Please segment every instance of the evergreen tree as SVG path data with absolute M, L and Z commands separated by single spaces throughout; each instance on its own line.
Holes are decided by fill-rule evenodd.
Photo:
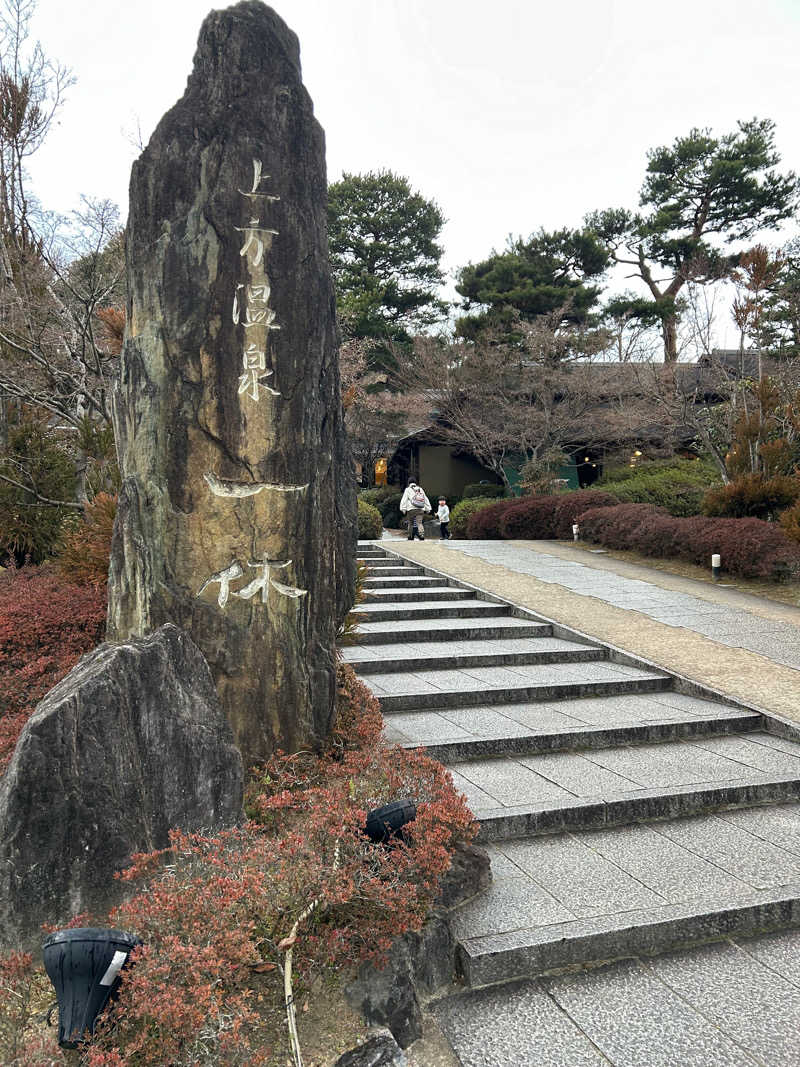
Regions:
M 337 311 L 349 337 L 372 339 L 383 344 L 407 341 L 410 335 L 434 324 L 442 317 L 446 307 L 436 294 L 444 278 L 439 265 L 443 251 L 438 241 L 445 219 L 438 205 L 412 189 L 408 179 L 388 171 L 377 171 L 359 175 L 346 173 L 329 187 L 328 208 L 330 257 L 337 297 Z
M 493 254 L 483 262 L 467 265 L 459 273 L 456 289 L 463 298 L 465 311 L 479 305 L 488 309 L 460 318 L 457 331 L 463 338 L 474 340 L 487 329 L 508 333 L 517 315 L 528 321 L 563 310 L 562 324 L 574 326 L 586 324 L 599 297 L 600 287 L 586 283 L 591 279 L 599 279 L 607 267 L 609 254 L 592 233 L 564 229 L 550 233 L 542 229 L 527 239 L 510 239 L 505 252 Z
M 792 171 L 782 175 L 775 169 L 781 161 L 774 142 L 774 123 L 769 120 L 739 121 L 737 130 L 717 138 L 707 129 L 692 129 L 689 134 L 650 152 L 646 174 L 640 196 L 641 214 L 619 208 L 595 212 L 586 218 L 588 232 L 601 241 L 617 262 L 634 268 L 634 274 L 643 281 L 651 296 L 644 305 L 632 301 L 631 308 L 636 314 L 637 306 L 650 315 L 655 314 L 661 325 L 665 362 L 677 361 L 678 297 L 686 282 L 706 283 L 727 277 L 739 258 L 737 253 L 724 248 L 738 241 L 746 241 L 762 229 L 775 228 L 792 215 L 798 199 L 798 179 Z M 662 271 L 669 272 L 666 282 L 656 276 Z

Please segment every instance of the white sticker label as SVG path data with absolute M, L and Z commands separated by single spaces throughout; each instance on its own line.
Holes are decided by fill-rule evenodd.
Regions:
M 102 986 L 111 986 L 115 980 L 127 958 L 128 953 L 121 951 L 115 951 L 113 958 L 99 984 Z

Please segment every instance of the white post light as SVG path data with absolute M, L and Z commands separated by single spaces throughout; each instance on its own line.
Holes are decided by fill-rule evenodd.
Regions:
M 573 539 L 576 543 L 579 539 L 579 525 L 576 523 L 572 525 Z
M 712 577 L 714 581 L 719 580 L 721 568 L 721 558 L 720 554 L 713 554 L 711 559 L 712 569 Z

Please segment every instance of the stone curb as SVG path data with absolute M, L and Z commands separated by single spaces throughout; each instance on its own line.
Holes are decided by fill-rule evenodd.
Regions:
M 698 716 L 690 721 L 684 718 L 661 722 L 611 728 L 592 726 L 549 734 L 543 733 L 518 736 L 445 742 L 413 742 L 402 746 L 412 749 L 421 749 L 428 755 L 445 764 L 488 756 L 525 756 L 569 750 L 600 749 L 622 745 L 689 740 L 764 729 L 765 719 L 758 713 L 737 712 L 732 709 L 729 716 Z
M 800 884 L 755 894 L 748 900 L 708 910 L 693 908 L 689 905 L 671 905 L 657 911 L 637 911 L 618 916 L 573 921 L 542 928 L 515 931 L 505 935 L 489 935 L 460 942 L 458 961 L 461 976 L 471 988 L 542 975 L 553 970 L 639 955 L 653 955 L 672 949 L 741 934 L 800 925 Z
M 601 648 L 580 650 L 559 650 L 504 653 L 470 654 L 430 657 L 435 663 L 435 669 L 448 670 L 472 667 L 504 666 L 586 662 L 600 662 L 607 659 L 607 651 Z M 361 675 L 376 673 L 389 673 L 409 671 L 409 659 L 367 659 L 346 661 Z M 415 670 L 424 669 L 425 659 L 421 658 L 416 661 Z
M 668 790 L 641 790 L 631 794 L 575 800 L 560 800 L 558 804 L 521 805 L 513 808 L 487 809 L 477 816 L 479 824 L 478 841 L 484 843 L 570 830 L 596 829 L 650 820 L 671 818 L 726 808 L 800 800 L 800 778 L 792 776 L 773 776 L 764 774 L 721 784 L 674 787 Z

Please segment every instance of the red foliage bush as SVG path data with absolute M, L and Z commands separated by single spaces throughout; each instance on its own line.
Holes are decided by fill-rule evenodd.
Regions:
M 751 518 L 678 518 L 650 505 L 624 504 L 584 512 L 579 518 L 582 536 L 586 539 L 612 548 L 632 550 L 648 556 L 678 558 L 710 568 L 712 554 L 720 553 L 722 570 L 739 577 L 781 580 L 791 576 L 800 569 L 800 547 L 787 536 L 778 525 Z
M 592 507 L 603 507 L 618 504 L 617 499 L 609 494 L 593 490 L 577 490 L 567 493 L 528 497 L 520 501 L 505 502 L 508 506 L 498 519 L 499 536 L 509 539 L 557 539 L 566 540 L 572 538 L 572 527 L 581 513 Z
M 664 510 L 648 504 L 629 503 L 593 508 L 577 516 L 581 537 L 586 540 L 605 544 L 609 547 L 642 551 L 641 544 L 647 544 L 647 536 L 639 533 L 642 526 L 654 528 L 658 519 L 669 517 Z
M 551 496 L 534 496 L 518 502 L 504 513 L 499 522 L 501 537 L 508 539 L 546 539 L 554 537 L 553 510 L 552 502 L 555 498 Z
M 10 568 L 0 575 L 0 775 L 5 770 L 22 729 L 36 705 L 54 685 L 64 677 L 83 654 L 94 648 L 104 637 L 106 613 L 106 590 L 70 583 L 47 567 L 26 567 L 21 569 Z
M 52 1000 L 52 989 L 45 975 L 34 967 L 32 956 L 28 953 L 12 952 L 7 955 L 0 955 L 0 1062 L 8 1067 L 47 1067 L 64 1062 L 64 1057 L 57 1045 L 53 1031 L 37 1030 L 32 1025 L 43 1004 Z
M 503 517 L 509 509 L 519 504 L 519 499 L 504 499 L 488 505 L 469 517 L 467 521 L 467 537 L 471 539 L 499 539 L 503 536 L 500 530 L 500 523 Z
M 122 984 L 119 1001 L 87 1052 L 87 1067 L 199 1062 L 254 1065 L 284 1061 L 285 1050 L 265 1046 L 265 1022 L 270 1024 L 274 1042 L 282 1032 L 283 987 L 281 977 L 287 948 L 292 947 L 296 997 L 314 975 L 368 960 L 383 961 L 393 941 L 405 931 L 421 928 L 458 840 L 468 840 L 474 831 L 472 817 L 446 769 L 424 755 L 380 744 L 381 720 L 376 700 L 347 665 L 339 665 L 339 718 L 332 742 L 320 758 L 310 753 L 275 754 L 250 784 L 246 798 L 248 825 L 211 837 L 174 833 L 170 849 L 136 857 L 126 879 L 147 879 L 141 891 L 111 914 L 111 922 L 138 933 L 145 943 Z M 373 846 L 363 832 L 368 809 L 408 795 L 417 800 L 417 816 L 393 847 Z M 303 913 L 305 918 L 292 941 L 294 926 Z
M 616 505 L 619 500 L 610 494 L 598 490 L 586 489 L 555 495 L 545 499 L 551 499 L 553 508 L 553 537 L 562 540 L 572 539 L 572 527 L 577 521 L 580 514 L 590 508 L 597 508 Z

